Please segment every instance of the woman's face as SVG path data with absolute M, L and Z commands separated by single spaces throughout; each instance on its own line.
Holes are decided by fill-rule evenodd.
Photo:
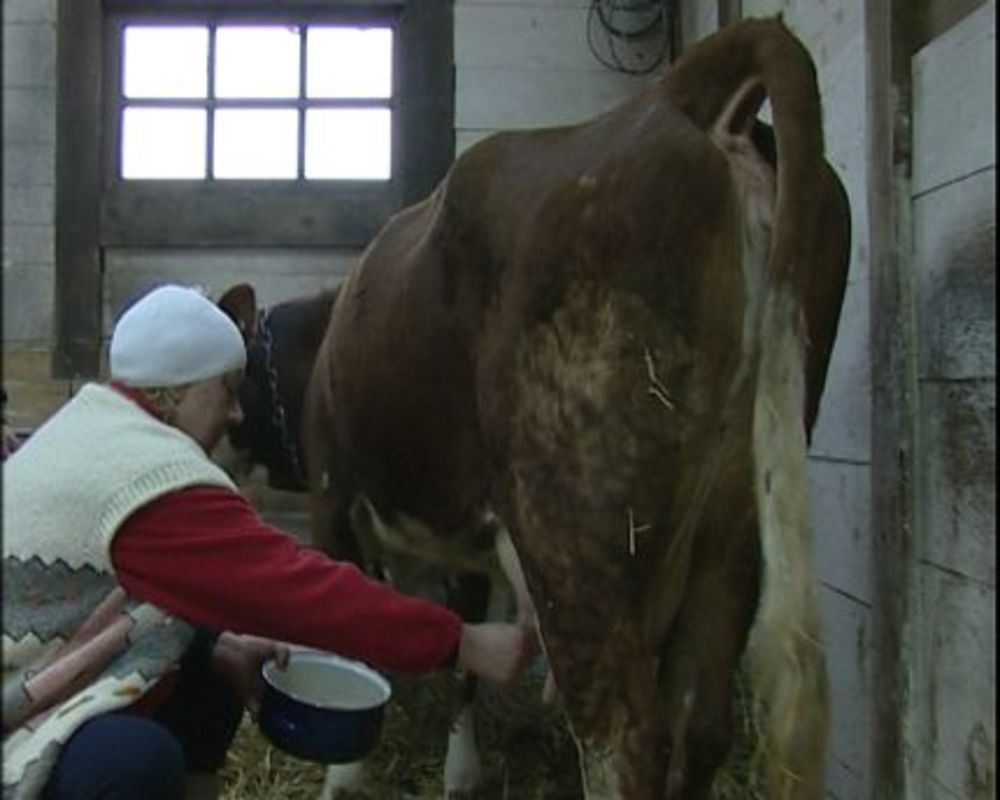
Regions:
M 238 392 L 242 371 L 238 370 L 190 385 L 184 392 L 176 408 L 174 425 L 187 433 L 199 443 L 208 455 L 213 451 L 230 426 L 237 425 L 243 420 L 243 413 L 239 403 Z

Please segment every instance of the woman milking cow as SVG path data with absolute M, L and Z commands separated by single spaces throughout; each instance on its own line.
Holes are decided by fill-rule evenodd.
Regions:
M 518 626 L 498 623 L 466 624 L 442 605 L 405 595 L 366 577 L 355 567 L 300 546 L 293 537 L 264 523 L 227 475 L 208 458 L 228 427 L 242 418 L 236 391 L 247 358 L 240 326 L 197 290 L 165 285 L 140 298 L 117 322 L 110 343 L 110 383 L 88 383 L 4 462 L 4 796 L 27 798 L 174 798 L 215 795 L 220 785 L 216 775 L 246 707 L 255 712 L 263 661 L 287 659 L 287 642 L 337 652 L 397 673 L 420 674 L 455 665 L 501 686 L 514 680 L 533 653 L 533 640 Z

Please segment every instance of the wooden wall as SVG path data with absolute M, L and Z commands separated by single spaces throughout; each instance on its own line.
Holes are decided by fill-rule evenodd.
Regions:
M 877 531 L 873 506 L 886 483 L 873 472 L 873 385 L 884 378 L 873 364 L 872 266 L 872 150 L 869 0 L 745 0 L 741 3 L 681 0 L 681 36 L 687 45 L 713 31 L 737 10 L 745 17 L 780 13 L 810 49 L 818 65 L 829 157 L 843 180 L 851 201 L 854 232 L 847 299 L 810 460 L 813 513 L 834 714 L 828 773 L 830 797 L 881 799 L 873 753 L 881 737 L 874 709 L 889 701 L 874 688 L 888 667 L 901 670 L 905 698 L 888 711 L 899 720 L 909 797 L 990 798 L 995 790 L 995 654 L 995 266 L 995 2 L 922 0 L 911 5 L 927 43 L 912 61 L 913 180 L 904 222 L 912 225 L 912 247 L 904 266 L 914 292 L 908 308 L 916 338 L 906 344 L 915 360 L 916 486 L 912 563 L 893 565 L 877 542 L 896 531 Z M 58 405 L 72 386 L 47 379 L 52 317 L 56 3 L 52 0 L 4 0 L 3 187 L 4 372 L 15 424 L 34 425 Z M 456 142 L 459 151 L 495 130 L 569 123 L 596 115 L 635 91 L 647 79 L 610 72 L 596 62 L 586 45 L 587 0 L 455 0 Z M 118 302 L 151 276 L 203 281 L 217 291 L 240 277 L 257 282 L 267 303 L 312 290 L 347 268 L 354 253 L 322 251 L 161 252 L 122 250 L 108 254 L 105 319 L 111 319 Z M 878 577 L 896 567 L 911 577 L 904 664 L 886 665 L 873 623 L 883 611 Z
M 73 389 L 73 382 L 50 379 L 49 364 L 53 342 L 56 46 L 58 9 L 56 0 L 5 0 L 3 7 L 4 64 L 3 191 L 3 332 L 6 385 L 11 396 L 7 416 L 17 426 L 31 428 L 51 414 Z M 455 6 L 456 138 L 458 150 L 498 129 L 551 125 L 582 120 L 605 110 L 632 92 L 640 80 L 607 71 L 594 60 L 586 46 L 587 0 L 457 0 Z M 121 306 L 143 285 L 166 279 L 200 283 L 215 294 L 241 279 L 253 282 L 264 304 L 308 293 L 340 279 L 358 253 L 320 249 L 151 249 L 119 248 L 106 251 L 103 309 L 106 333 Z
M 772 16 L 781 13 L 786 24 L 806 44 L 816 64 L 824 114 L 824 132 L 828 158 L 844 184 L 851 205 L 852 245 L 847 287 L 838 334 L 809 457 L 811 503 L 824 638 L 829 671 L 832 715 L 827 771 L 830 796 L 840 798 L 869 797 L 871 767 L 871 727 L 868 716 L 872 701 L 872 534 L 871 368 L 869 290 L 870 275 L 867 190 L 867 143 L 865 81 L 866 32 L 863 21 L 864 0 L 840 0 L 830 3 L 784 0 L 743 0 L 740 10 L 744 18 Z M 701 38 L 724 23 L 722 4 L 684 2 L 685 37 Z M 705 7 L 717 6 L 716 14 Z
M 986 798 L 995 793 L 995 123 L 995 2 L 926 0 L 874 9 L 861 0 L 742 0 L 742 17 L 779 14 L 804 42 L 817 62 L 829 157 L 846 186 L 852 206 L 853 244 L 847 297 L 810 460 L 813 517 L 833 712 L 827 793 L 835 798 Z M 682 0 L 685 45 L 721 27 L 734 4 Z M 922 46 L 896 85 L 887 63 L 901 54 L 886 52 L 886 73 L 874 72 L 872 49 L 913 45 Z M 891 115 L 902 91 L 906 117 L 883 143 L 875 113 Z M 878 41 L 881 34 L 896 35 L 906 29 L 912 41 Z M 897 508 L 883 495 L 896 492 L 907 507 Z M 871 27 L 880 13 L 888 23 L 884 32 Z M 890 595 L 897 589 L 906 595 L 897 604 Z M 886 386 L 898 378 L 914 386 Z M 894 257 L 879 252 L 887 241 Z M 877 93 L 886 107 L 872 106 Z
M 913 149 L 912 211 L 914 295 L 917 337 L 918 467 L 916 561 L 912 634 L 915 660 L 909 726 L 912 731 L 910 785 L 924 798 L 991 798 L 995 796 L 995 571 L 996 451 L 995 250 L 996 182 L 995 93 L 995 2 L 989 2 L 930 42 L 912 58 Z
M 634 92 L 649 79 L 610 72 L 594 59 L 587 47 L 587 0 L 456 0 L 455 11 L 456 111 L 456 143 L 458 152 L 496 130 L 552 126 L 582 121 L 603 112 Z

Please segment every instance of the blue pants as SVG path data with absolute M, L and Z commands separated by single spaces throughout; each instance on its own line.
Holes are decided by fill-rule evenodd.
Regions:
M 183 800 L 185 772 L 215 772 L 222 764 L 243 714 L 243 704 L 230 686 L 209 665 L 210 640 L 197 639 L 182 661 L 177 687 L 164 707 L 152 718 L 124 713 L 109 713 L 88 721 L 77 730 L 64 747 L 43 794 L 43 800 Z

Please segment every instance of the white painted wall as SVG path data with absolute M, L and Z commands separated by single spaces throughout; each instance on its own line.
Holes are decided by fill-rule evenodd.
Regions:
M 457 0 L 455 11 L 456 85 L 456 132 L 459 151 L 495 130 L 563 124 L 583 120 L 611 107 L 643 81 L 604 70 L 586 49 L 586 0 Z M 4 103 L 4 250 L 4 344 L 50 346 L 52 334 L 54 262 L 56 0 L 5 0 L 3 7 L 4 41 L 3 99 Z M 266 253 L 163 251 L 116 251 L 109 254 L 106 305 L 113 310 L 143 281 L 158 278 L 197 279 L 211 289 L 222 289 L 241 274 L 258 282 L 266 303 L 305 292 L 342 272 L 352 253 L 334 253 L 329 266 L 321 253 L 273 250 Z
M 648 79 L 609 71 L 594 59 L 587 46 L 587 0 L 457 0 L 455 6 L 456 114 L 456 145 L 459 152 L 483 137 L 502 129 L 543 127 L 579 122 L 604 112 L 639 89 Z
M 914 108 L 913 233 L 917 332 L 920 471 L 917 514 L 916 614 L 913 627 L 917 660 L 910 713 L 911 784 L 920 789 L 919 799 L 945 798 L 992 799 L 995 795 L 995 705 L 996 645 L 995 622 L 996 473 L 995 228 L 996 207 L 995 2 L 989 2 L 921 50 L 912 61 Z
M 458 0 L 455 9 L 456 92 L 456 135 L 459 152 L 473 142 L 499 129 L 561 124 L 585 119 L 605 110 L 631 92 L 640 79 L 614 74 L 598 65 L 586 48 L 586 0 Z M 3 339 L 6 352 L 29 350 L 44 354 L 53 346 L 56 50 L 57 0 L 5 0 L 3 7 L 4 62 L 3 193 Z M 104 317 L 106 330 L 123 304 L 148 283 L 170 279 L 199 283 L 217 294 L 239 279 L 253 282 L 264 304 L 308 293 L 340 279 L 357 253 L 350 251 L 268 249 L 251 251 L 123 249 L 105 253 Z
M 3 282 L 3 334 L 5 344 L 10 341 L 45 347 L 51 341 L 54 274 L 56 0 L 3 0 Z

